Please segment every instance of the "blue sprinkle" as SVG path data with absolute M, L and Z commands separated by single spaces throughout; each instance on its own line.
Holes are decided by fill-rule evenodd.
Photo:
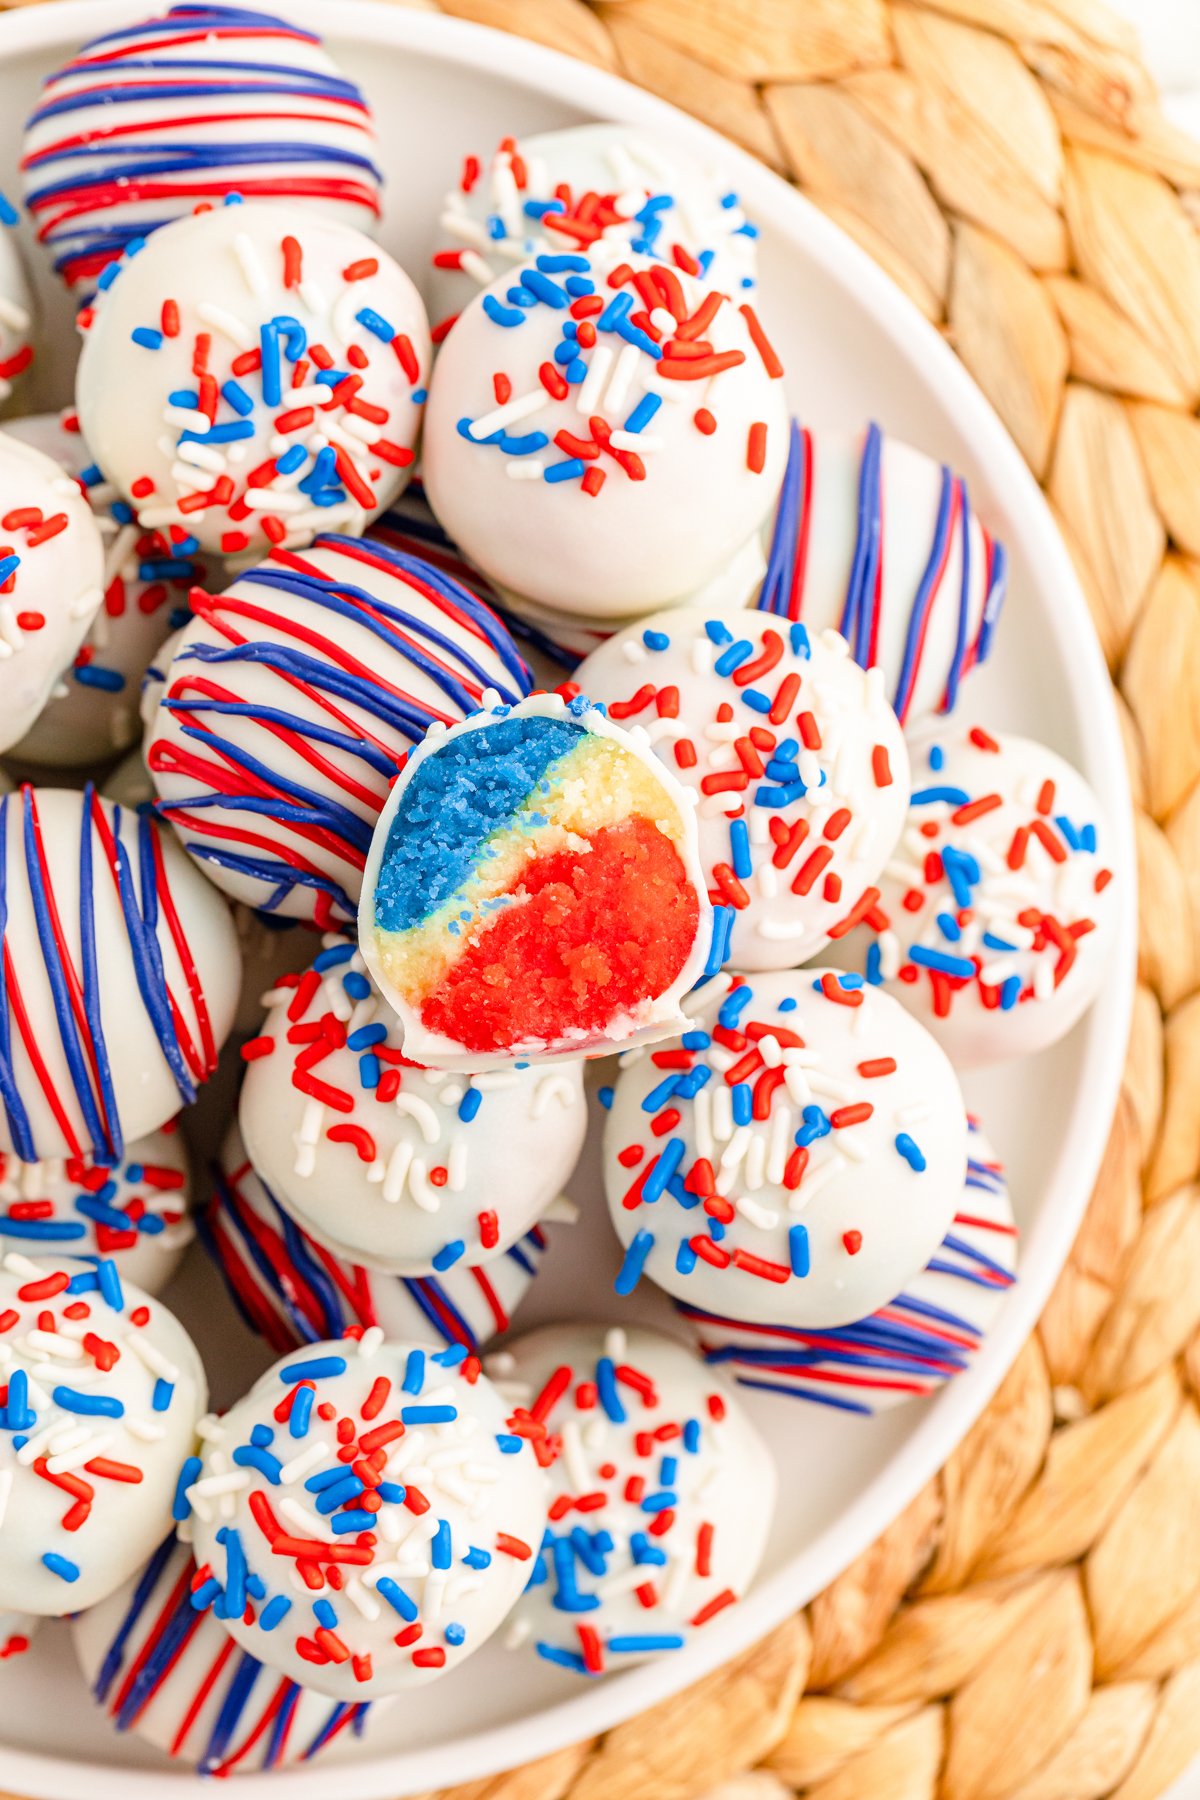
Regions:
M 606 1111 L 611 1110 L 615 1091 L 611 1085 L 604 1085 L 597 1091 L 597 1098 L 602 1108 Z
M 615 1291 L 622 1296 L 630 1294 L 636 1287 L 655 1242 L 654 1234 L 642 1228 L 634 1236 L 627 1249 L 614 1284 Z
M 46 1552 L 41 1559 L 43 1565 L 53 1574 L 68 1583 L 74 1583 L 80 1577 L 80 1568 L 76 1563 L 55 1552 Z
M 475 1088 L 468 1088 L 464 1094 L 458 1108 L 458 1116 L 461 1121 L 469 1123 L 475 1118 L 482 1104 L 482 1092 Z
M 731 853 L 732 865 L 735 875 L 744 880 L 751 876 L 753 869 L 747 824 L 744 819 L 739 818 L 730 822 Z
M 667 650 L 670 644 L 669 633 L 648 629 L 643 632 L 643 642 L 648 649 L 655 652 L 661 652 Z
M 431 1565 L 438 1570 L 448 1570 L 452 1564 L 452 1552 L 451 1529 L 448 1521 L 441 1519 L 430 1545 Z
M 155 1383 L 152 1400 L 152 1407 L 154 1411 L 159 1413 L 168 1411 L 172 1403 L 174 1392 L 174 1384 L 160 1377 Z
M 330 1630 L 336 1630 L 338 1623 L 338 1617 L 331 1603 L 326 1599 L 318 1599 L 313 1604 L 313 1613 L 319 1624 Z
M 676 1634 L 641 1634 L 610 1637 L 607 1643 L 607 1649 L 614 1654 L 629 1653 L 641 1654 L 678 1650 L 684 1647 L 684 1638 Z
M 917 1172 L 923 1172 L 927 1166 L 926 1159 L 919 1147 L 909 1134 L 902 1132 L 895 1138 L 895 1148 L 912 1169 Z
M 279 1370 L 279 1380 L 287 1386 L 306 1381 L 316 1381 L 345 1374 L 348 1366 L 344 1358 L 337 1356 L 327 1356 L 289 1365 Z
M 377 1522 L 374 1514 L 363 1510 L 347 1510 L 330 1518 L 330 1525 L 335 1534 L 341 1535 L 373 1529 Z
M 147 327 L 136 327 L 131 333 L 131 338 L 133 342 L 141 347 L 156 351 L 162 347 L 164 339 L 161 331 Z
M 522 1447 L 523 1439 L 509 1434 L 497 1434 L 495 1438 L 496 1443 L 502 1454 L 519 1454 Z
M 402 1391 L 418 1396 L 423 1390 L 425 1375 L 425 1355 L 420 1349 L 413 1349 L 407 1354 L 405 1374 L 402 1386 Z
M 951 914 L 943 912 L 936 915 L 936 923 L 944 939 L 950 942 L 961 942 L 962 931 L 957 919 Z
M 518 308 L 505 306 L 490 293 L 485 293 L 483 299 L 483 309 L 492 322 L 504 328 L 512 328 L 524 323 L 524 313 Z
M 297 1440 L 304 1438 L 309 1428 L 314 1400 L 314 1390 L 308 1387 L 300 1387 L 296 1390 L 294 1400 L 290 1409 L 288 1422 L 290 1436 Z
M 403 1619 L 410 1624 L 419 1617 L 419 1610 L 416 1604 L 392 1577 L 382 1577 L 375 1584 L 376 1590 L 399 1615 Z
M 292 1601 L 287 1595 L 276 1594 L 259 1613 L 257 1622 L 261 1630 L 269 1632 L 275 1629 L 291 1609 Z
M 437 1272 L 441 1273 L 453 1266 L 465 1253 L 465 1242 L 461 1240 L 451 1240 L 436 1254 L 432 1258 L 432 1266 Z
M 483 1570 L 489 1567 L 492 1559 L 490 1554 L 479 1547 L 471 1546 L 466 1554 L 462 1559 L 464 1564 L 476 1570 Z
M 240 1446 L 233 1451 L 232 1460 L 235 1465 L 257 1469 L 272 1485 L 281 1485 L 281 1464 L 278 1458 L 267 1451 L 252 1444 Z
M 191 1512 L 191 1507 L 186 1497 L 186 1491 L 200 1475 L 202 1467 L 201 1459 L 193 1455 L 186 1458 L 182 1464 L 175 1488 L 172 1506 L 172 1519 L 178 1523 L 188 1518 Z
M 452 1405 L 430 1405 L 426 1406 L 408 1406 L 401 1408 L 400 1417 L 405 1426 L 451 1423 L 458 1417 L 457 1409 Z
M 721 1005 L 718 1015 L 719 1024 L 726 1029 L 736 1029 L 742 1013 L 752 1000 L 754 992 L 749 985 L 742 983 L 730 991 Z
M 120 692 L 126 687 L 126 679 L 119 671 L 106 669 L 93 664 L 81 664 L 72 669 L 72 678 L 81 685 L 108 692 Z M 4 578 L 4 564 L 0 562 L 0 583 Z
M 223 398 L 233 411 L 243 418 L 247 417 L 253 413 L 255 404 L 253 398 L 239 382 L 231 378 L 223 383 L 220 390 Z
M 675 1262 L 676 1272 L 682 1275 L 690 1275 L 694 1270 L 698 1259 L 696 1252 L 686 1238 L 681 1238 L 677 1247 Z
M 445 1626 L 444 1635 L 446 1643 L 454 1647 L 460 1646 L 466 1640 L 466 1629 L 461 1623 L 451 1622 Z
M 725 649 L 714 663 L 714 670 L 717 675 L 724 677 L 729 675 L 754 655 L 755 646 L 748 640 L 738 640 Z
M 968 980 L 973 979 L 976 972 L 974 963 L 969 959 L 958 957 L 919 945 L 915 945 L 910 948 L 909 955 L 911 961 L 915 964 L 933 969 L 948 975 Z
M 80 1392 L 64 1385 L 54 1387 L 51 1396 L 54 1403 L 63 1410 L 85 1416 L 102 1416 L 116 1419 L 124 1416 L 125 1410 L 124 1404 L 114 1396 Z
M 537 1654 L 545 1660 L 584 1676 L 590 1673 L 581 1655 L 561 1648 L 545 1641 L 537 1640 L 534 1645 Z
M 735 1083 L 731 1089 L 732 1110 L 735 1124 L 739 1126 L 748 1126 L 752 1119 L 752 1089 L 748 1083 Z
M 798 1223 L 789 1227 L 789 1251 L 792 1273 L 801 1279 L 810 1273 L 810 1256 L 808 1232 L 804 1225 Z

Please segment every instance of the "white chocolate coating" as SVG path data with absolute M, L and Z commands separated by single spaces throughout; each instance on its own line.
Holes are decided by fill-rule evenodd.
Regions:
M 561 1192 L 582 1150 L 587 1121 L 580 1060 L 545 1069 L 505 1069 L 469 1079 L 407 1065 L 401 1055 L 402 1029 L 350 944 L 330 939 L 313 972 L 272 992 L 261 1036 L 249 1045 L 238 1116 L 248 1155 L 262 1181 L 310 1234 L 341 1257 L 401 1276 L 423 1277 L 491 1261 L 524 1236 Z M 326 1053 L 314 1059 L 312 1034 L 322 1024 Z
M 605 1182 L 613 1224 L 627 1252 L 616 1290 L 629 1293 L 642 1273 L 690 1307 L 749 1322 L 814 1327 L 848 1324 L 883 1305 L 927 1264 L 960 1203 L 967 1158 L 967 1120 L 955 1074 L 936 1041 L 894 1002 L 851 977 L 812 969 L 717 978 L 693 1006 L 700 1026 L 669 1049 L 687 1051 L 685 1070 L 677 1056 L 640 1050 L 622 1065 L 613 1090 L 604 1143 Z
M 99 296 L 79 361 L 76 394 L 81 426 L 99 464 L 148 529 L 179 525 L 208 550 L 228 554 L 307 545 L 321 530 L 358 532 L 402 488 L 411 464 L 431 357 L 428 327 L 420 297 L 402 268 L 368 239 L 346 226 L 267 203 L 250 207 L 230 206 L 175 221 L 157 232 Z M 214 384 L 205 398 L 193 372 L 198 338 L 208 342 L 207 371 Z M 163 335 L 163 308 L 177 307 L 174 335 Z M 269 352 L 259 367 L 243 366 L 264 344 Z M 289 262 L 289 246 L 297 246 L 298 281 Z
M 528 1575 L 547 1518 L 548 1486 L 529 1442 L 508 1428 L 509 1408 L 466 1352 L 391 1342 L 376 1331 L 311 1346 L 276 1365 L 221 1419 L 204 1421 L 204 1463 L 188 1487 L 195 1556 L 214 1571 L 201 1593 L 240 1644 L 284 1675 L 340 1700 L 367 1700 L 438 1677 L 478 1649 L 511 1609 Z M 343 1580 L 335 1589 L 322 1572 L 336 1560 Z M 349 1468 L 351 1449 L 372 1483 Z M 301 1578 L 296 1558 L 304 1559 L 312 1584 Z
M 634 257 L 633 284 L 663 283 L 650 323 L 660 343 L 629 322 L 646 316 L 643 295 L 609 264 L 551 257 L 527 264 L 471 302 L 441 348 L 432 380 L 423 452 L 424 479 L 433 510 L 465 556 L 500 586 L 540 606 L 596 618 L 629 618 L 682 601 L 720 573 L 765 519 L 778 494 L 787 451 L 787 406 L 773 353 L 756 345 L 743 310 L 700 284 Z M 571 305 L 604 309 L 577 324 L 597 333 L 594 346 L 574 345 L 574 363 L 559 366 L 554 355 L 569 352 L 569 282 L 582 291 Z M 585 456 L 555 441 L 562 432 L 593 444 Z M 558 298 L 536 303 L 524 280 Z M 511 305 L 512 291 L 529 292 L 530 304 Z M 690 325 L 705 302 L 716 311 Z M 495 376 L 509 397 L 498 403 Z M 604 481 L 595 494 L 584 484 Z
M 832 631 L 811 639 L 806 630 L 752 611 L 721 617 L 689 608 L 655 615 L 619 632 L 582 662 L 573 678 L 590 699 L 606 704 L 611 719 L 643 726 L 663 763 L 696 795 L 701 858 L 713 903 L 734 909 L 725 960 L 741 970 L 793 967 L 821 950 L 863 903 L 901 833 L 909 790 L 907 755 L 899 725 L 875 675 L 861 670 L 847 655 L 845 642 Z
M 679 1649 L 744 1594 L 760 1563 L 776 1498 L 775 1468 L 765 1445 L 732 1391 L 682 1344 L 648 1331 L 574 1323 L 528 1333 L 488 1360 L 488 1372 L 511 1403 L 531 1410 L 546 1432 L 561 1437 L 561 1452 L 548 1468 L 553 1500 L 565 1509 L 560 1520 L 553 1515 L 530 1584 L 514 1609 L 504 1643 L 581 1674 L 600 1674 Z M 591 1541 L 585 1556 L 576 1534 L 581 1525 Z
M 190 1451 L 208 1392 L 199 1357 L 187 1333 L 162 1303 L 121 1282 L 111 1262 L 37 1261 L 9 1252 L 0 1268 L 0 1312 L 12 1321 L 0 1338 L 0 1375 L 8 1390 L 0 1438 L 0 1491 L 5 1501 L 0 1546 L 0 1608 L 17 1608 L 43 1616 L 59 1616 L 92 1606 L 114 1591 L 142 1564 L 147 1546 L 168 1531 L 180 1462 Z
M 13 227 L 0 219 L 0 402 L 9 399 L 15 382 L 33 358 L 31 343 L 35 325 L 35 304 L 29 278 Z

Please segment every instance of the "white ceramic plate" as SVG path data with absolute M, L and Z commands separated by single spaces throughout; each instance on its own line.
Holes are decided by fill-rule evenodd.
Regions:
M 420 279 L 440 199 L 468 151 L 488 151 L 500 136 L 613 117 L 675 135 L 724 167 L 762 231 L 762 314 L 787 366 L 790 397 L 807 422 L 856 427 L 869 418 L 953 465 L 968 478 L 975 504 L 1011 551 L 1011 595 L 993 661 L 970 682 L 969 698 L 994 724 L 1039 736 L 1084 768 L 1112 819 L 1114 863 L 1126 872 L 1125 909 L 1109 987 L 1071 1038 L 1038 1060 L 967 1081 L 967 1095 L 1008 1164 L 1024 1243 L 1021 1276 L 976 1367 L 937 1398 L 867 1421 L 760 1394 L 748 1402 L 779 1457 L 781 1502 L 765 1565 L 754 1591 L 684 1652 L 593 1686 L 493 1645 L 381 1721 L 368 1742 L 301 1772 L 235 1780 L 240 1795 L 371 1800 L 469 1780 L 589 1737 L 692 1682 L 760 1637 L 824 1586 L 876 1537 L 945 1460 L 994 1390 L 1037 1317 L 1067 1253 L 1096 1173 L 1121 1072 L 1132 990 L 1134 865 L 1127 785 L 1109 683 L 1079 587 L 1034 480 L 988 405 L 938 335 L 862 253 L 791 188 L 694 121 L 620 81 L 526 42 L 444 18 L 356 0 L 278 0 L 287 17 L 320 31 L 375 105 L 388 184 L 384 242 Z M 0 1782 L 21 1794 L 56 1800 L 130 1800 L 180 1791 L 194 1780 L 104 1725 L 76 1673 L 64 1625 L 45 1627 L 30 1656 L 0 1671 Z M 122 0 L 62 0 L 0 17 L 0 185 L 14 189 L 21 127 L 39 80 L 85 38 L 145 16 L 146 6 Z M 520 1323 L 577 1313 L 613 1314 L 614 1244 L 595 1178 L 574 1187 L 588 1220 L 560 1241 Z M 171 1297 L 212 1359 L 216 1400 L 227 1403 L 267 1359 L 235 1325 L 214 1277 L 199 1261 Z M 26 399 L 29 410 L 69 398 L 70 357 L 43 359 L 43 392 Z M 67 305 L 42 269 L 42 292 L 63 344 L 70 344 Z M 639 1297 L 637 1316 L 671 1326 L 669 1309 Z

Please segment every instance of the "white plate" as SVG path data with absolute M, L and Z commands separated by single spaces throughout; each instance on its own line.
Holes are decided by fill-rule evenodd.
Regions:
M 440 200 L 467 151 L 488 151 L 501 136 L 610 116 L 670 133 L 724 166 L 762 232 L 762 313 L 786 363 L 791 400 L 808 422 L 856 427 L 869 418 L 952 464 L 969 479 L 974 503 L 1011 551 L 1011 595 L 993 661 L 969 683 L 969 701 L 997 725 L 1038 735 L 1084 768 L 1112 819 L 1114 863 L 1125 872 L 1125 908 L 1109 988 L 1070 1039 L 1035 1061 L 968 1081 L 967 1094 L 1009 1166 L 1024 1243 L 1021 1276 L 976 1367 L 937 1398 L 867 1421 L 764 1395 L 748 1402 L 779 1455 L 782 1499 L 765 1566 L 752 1593 L 682 1653 L 593 1686 L 492 1646 L 380 1724 L 367 1744 L 297 1773 L 236 1779 L 239 1795 L 370 1800 L 466 1781 L 589 1737 L 692 1682 L 759 1638 L 818 1591 L 874 1539 L 943 1463 L 995 1389 L 1039 1314 L 1072 1241 L 1096 1172 L 1120 1078 L 1132 995 L 1134 858 L 1125 772 L 1109 683 L 1081 592 L 1036 484 L 992 411 L 939 336 L 862 253 L 791 188 L 694 121 L 625 83 L 521 40 L 437 16 L 352 0 L 286 0 L 287 17 L 320 31 L 375 105 L 388 179 L 385 243 L 419 279 Z M 178 1791 L 193 1780 L 104 1725 L 75 1673 L 64 1625 L 46 1627 L 29 1657 L 3 1669 L 0 1781 L 23 1794 L 57 1800 L 128 1800 Z M 38 81 L 85 38 L 145 16 L 145 6 L 121 0 L 65 0 L 0 17 L 0 184 L 14 188 L 20 129 Z M 614 1247 L 595 1179 L 575 1188 L 591 1219 L 562 1240 L 520 1323 L 576 1312 L 613 1313 Z M 196 1264 L 174 1299 L 207 1350 L 219 1319 L 218 1400 L 231 1400 L 262 1355 L 232 1327 L 213 1275 Z M 45 368 L 39 405 L 67 399 L 70 364 Z M 44 296 L 68 343 L 66 302 L 42 271 Z M 636 1315 L 668 1323 L 669 1311 L 639 1298 Z

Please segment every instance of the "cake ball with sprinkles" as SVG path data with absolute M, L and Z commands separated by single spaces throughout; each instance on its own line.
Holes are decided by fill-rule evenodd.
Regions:
M 105 547 L 93 514 L 77 483 L 48 455 L 0 430 L 0 679 L 3 683 L 4 705 L 0 720 L 0 750 L 11 750 L 30 730 L 83 643 L 104 598 Z
M 123 1283 L 112 1261 L 36 1261 L 10 1250 L 0 1263 L 0 1502 L 0 1606 L 51 1617 L 72 1613 L 105 1599 L 141 1565 L 147 1548 L 169 1529 L 179 1467 L 194 1445 L 196 1425 L 208 1399 L 204 1373 L 190 1337 L 162 1303 Z
M 924 1269 L 878 1311 L 841 1328 L 814 1330 L 777 1324 L 748 1324 L 711 1314 L 679 1301 L 678 1310 L 691 1324 L 705 1362 L 749 1387 L 793 1397 L 839 1411 L 868 1416 L 929 1395 L 970 1368 L 1016 1279 L 1018 1236 L 1004 1170 L 975 1120 L 969 1120 L 967 1175 L 960 1205 L 943 1240 Z
M 807 428 L 794 421 L 758 606 L 782 619 L 805 622 L 813 632 L 833 627 L 846 638 L 856 662 L 881 674 L 886 695 L 904 725 L 954 710 L 965 680 L 990 654 L 1005 595 L 1008 566 L 1003 546 L 992 537 L 971 504 L 965 482 L 945 466 L 871 424 L 858 436 Z
M 631 253 L 659 260 L 741 299 L 755 286 L 758 234 L 728 182 L 694 155 L 625 124 L 604 121 L 537 134 L 524 139 L 504 136 L 490 158 L 465 156 L 458 181 L 443 200 L 432 277 L 433 310 L 442 334 L 477 292 L 535 255 L 567 251 L 617 259 Z
M 121 1279 L 149 1294 L 160 1293 L 177 1269 L 194 1234 L 189 1215 L 190 1174 L 183 1137 L 174 1125 L 126 1145 L 119 1164 L 104 1168 L 90 1159 L 70 1157 L 25 1164 L 9 1154 L 0 1154 L 0 1257 L 11 1250 L 31 1258 L 55 1257 L 106 1258 L 114 1264 Z
M 128 502 L 118 497 L 93 460 L 80 432 L 76 413 L 72 410 L 11 421 L 8 431 L 53 459 L 76 481 L 91 506 L 104 546 L 103 601 L 86 635 L 47 703 L 14 752 L 25 761 L 43 766 L 82 767 L 104 761 L 137 741 L 140 734 L 139 703 L 142 678 L 166 638 L 190 619 L 189 592 L 212 581 L 211 567 L 189 533 L 141 529 Z
M 295 218 L 314 211 L 363 231 L 373 231 L 381 208 L 372 116 L 361 90 L 344 76 L 316 34 L 273 15 L 237 6 L 183 5 L 89 40 L 63 67 L 47 78 L 26 126 L 21 167 L 27 208 L 60 276 L 80 292 L 92 289 L 112 261 L 168 222 L 231 197 L 285 204 Z
M 325 925 L 353 922 L 374 824 L 398 772 L 431 725 L 452 725 L 490 696 L 516 702 L 533 681 L 507 630 L 483 602 L 439 570 L 380 543 L 324 533 L 305 552 L 278 550 L 215 597 L 193 595 L 195 617 L 175 650 L 146 740 L 146 758 L 164 815 L 210 878 L 232 897 L 273 914 Z
M 82 792 L 28 787 L 0 799 L 0 912 L 4 966 L 0 989 L 0 1149 L 26 1162 L 89 1158 L 105 1169 L 121 1166 L 129 1142 L 156 1131 L 192 1100 L 212 1072 L 234 1017 L 239 981 L 236 941 L 227 906 L 148 813 L 135 814 L 100 798 L 89 784 Z
M 431 729 L 393 787 L 372 841 L 360 908 L 359 941 L 367 966 L 402 1023 L 404 1054 L 428 1066 L 478 1071 L 526 1060 L 600 1053 L 609 1048 L 668 1036 L 683 1027 L 683 999 L 709 966 L 713 923 L 699 863 L 693 797 L 654 757 L 644 736 L 613 724 L 584 698 L 549 694 L 479 712 L 450 730 Z
M 75 1617 L 71 1628 L 72 1642 L 89 1691 L 117 1732 L 132 1734 L 167 1755 L 206 1774 L 221 1777 L 307 1765 L 344 1737 L 361 1738 L 382 1703 L 334 1701 L 278 1674 L 237 1644 L 211 1609 L 197 1612 L 191 1598 L 204 1582 L 188 1546 L 173 1535 L 165 1539 L 145 1566 L 102 1603 Z
M 338 1256 L 308 1233 L 253 1170 L 236 1124 L 225 1141 L 211 1201 L 199 1221 L 202 1237 L 245 1321 L 279 1353 L 343 1334 L 351 1326 L 379 1326 L 389 1339 L 424 1339 L 440 1347 L 461 1346 L 471 1352 L 508 1329 L 547 1252 L 546 1233 L 538 1223 L 481 1266 L 460 1258 L 443 1271 L 419 1276 L 393 1275 Z M 558 1202 L 550 1210 L 566 1212 L 567 1202 Z
M 682 1648 L 743 1596 L 762 1558 L 775 1502 L 776 1482 L 772 1457 L 733 1393 L 684 1346 L 651 1331 L 572 1323 L 535 1331 L 488 1359 L 488 1372 L 514 1407 L 513 1424 L 528 1433 L 548 1468 L 552 1494 L 549 1516 L 526 1591 L 514 1611 L 503 1642 L 576 1675 L 597 1677 Z
M 186 1464 L 180 1479 L 180 1510 L 190 1507 L 194 1552 L 204 1578 L 191 1599 L 196 1610 L 211 1608 L 241 1646 L 278 1673 L 338 1700 L 359 1702 L 433 1679 L 463 1663 L 497 1629 L 525 1586 L 545 1527 L 550 1496 L 529 1427 L 510 1410 L 467 1350 L 384 1340 L 377 1327 L 353 1332 L 278 1363 L 220 1419 L 203 1422 L 203 1459 Z
M 609 265 L 565 249 L 527 259 L 469 303 L 441 349 L 432 382 L 423 453 L 424 479 L 433 510 L 467 557 L 504 590 L 560 612 L 628 619 L 681 601 L 718 574 L 759 529 L 776 500 L 787 458 L 787 414 L 780 363 L 753 309 L 660 262 L 637 256 Z
M 31 341 L 35 324 L 34 303 L 28 275 L 15 235 L 19 217 L 11 202 L 0 192 L 0 403 L 10 398 L 15 383 L 34 360 L 34 348 Z
M 903 835 L 881 878 L 881 898 L 862 928 L 838 946 L 837 960 L 863 971 L 872 986 L 884 986 L 933 1033 L 958 1067 L 969 1068 L 1034 1053 L 1061 1039 L 1091 1005 L 1109 972 L 1123 894 L 1112 867 L 1112 843 L 1099 800 L 1084 777 L 1053 750 L 1031 740 L 956 721 L 929 723 L 912 743 L 913 791 Z
M 876 671 L 863 671 L 848 657 L 846 641 L 831 630 L 812 637 L 802 622 L 784 623 L 752 611 L 720 617 L 683 607 L 623 628 L 583 662 L 573 678 L 619 722 L 643 727 L 659 758 L 696 797 L 701 860 L 719 925 L 720 960 L 748 970 L 794 966 L 852 930 L 878 904 L 878 877 L 902 830 L 909 791 L 908 760 L 900 728 Z
M 404 270 L 370 240 L 345 224 L 267 203 L 253 206 L 228 205 L 177 220 L 130 250 L 102 276 L 96 302 L 78 315 L 85 337 L 76 380 L 76 402 L 85 439 L 105 472 L 147 530 L 180 531 L 205 550 L 229 556 L 308 544 L 319 531 L 342 528 L 357 533 L 404 486 L 414 458 L 429 368 L 430 340 L 423 304 Z
M 331 939 L 304 975 L 284 977 L 271 992 L 260 1033 L 242 1048 L 247 1067 L 238 1110 L 249 1158 L 263 1181 L 309 1233 L 337 1254 L 396 1275 L 426 1277 L 491 1261 L 520 1240 L 562 1192 L 582 1149 L 588 1119 L 579 1060 L 544 1068 L 505 1068 L 466 1077 L 416 1066 L 401 1049 L 403 1029 L 351 944 Z
M 854 976 L 811 967 L 800 971 L 721 976 L 693 1000 L 694 1026 L 670 1046 L 636 1050 L 624 1059 L 605 1101 L 604 1178 L 612 1220 L 625 1251 L 615 1290 L 624 1296 L 646 1276 L 688 1306 L 754 1324 L 818 1327 L 847 1325 L 884 1305 L 929 1262 L 960 1205 L 967 1160 L 967 1116 L 954 1072 L 936 1041 L 895 1002 Z

